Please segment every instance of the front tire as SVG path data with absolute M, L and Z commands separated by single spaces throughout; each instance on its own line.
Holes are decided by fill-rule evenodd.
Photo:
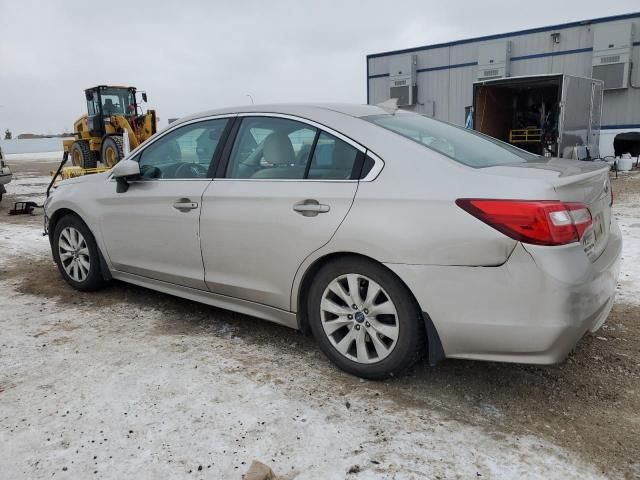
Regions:
M 69 154 L 73 165 L 84 169 L 95 168 L 97 167 L 97 157 L 96 152 L 91 151 L 89 142 L 85 140 L 78 140 L 72 144 L 69 150 Z
M 119 136 L 109 136 L 103 139 L 101 150 L 101 162 L 107 167 L 111 168 L 116 164 L 124 157 L 123 148 L 123 139 Z
M 99 251 L 94 237 L 88 228 L 80 218 L 74 215 L 65 215 L 56 225 L 53 236 L 53 256 L 60 272 L 66 282 L 74 288 L 81 291 L 94 291 L 103 287 L 105 283 L 101 271 Z
M 318 271 L 309 290 L 308 303 L 308 316 L 311 329 L 321 349 L 329 359 L 341 369 L 356 376 L 368 379 L 377 380 L 400 375 L 421 358 L 426 346 L 426 336 L 424 324 L 419 306 L 405 285 L 390 271 L 383 266 L 372 261 L 356 257 L 348 257 L 330 261 Z

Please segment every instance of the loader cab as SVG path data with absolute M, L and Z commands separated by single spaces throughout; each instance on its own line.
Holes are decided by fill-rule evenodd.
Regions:
M 116 115 L 120 115 L 128 117 L 136 117 L 138 110 L 138 106 L 136 100 L 136 91 L 135 87 L 98 86 L 85 90 L 85 95 L 87 103 L 88 125 L 89 132 L 92 137 L 102 137 L 107 133 L 105 129 L 105 122 L 109 122 L 109 117 Z

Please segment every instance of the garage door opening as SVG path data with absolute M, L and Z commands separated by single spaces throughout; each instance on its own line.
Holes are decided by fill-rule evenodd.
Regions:
M 547 149 L 551 154 L 556 154 L 556 143 L 558 136 L 562 78 L 554 78 L 517 81 L 507 84 L 493 84 L 477 85 L 475 95 L 474 126 L 476 130 L 536 154 L 543 155 Z

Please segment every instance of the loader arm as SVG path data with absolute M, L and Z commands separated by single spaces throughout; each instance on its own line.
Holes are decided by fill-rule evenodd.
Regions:
M 140 145 L 141 142 L 132 128 L 128 120 L 124 116 L 120 115 L 115 115 L 111 117 L 113 123 L 119 128 L 127 131 L 129 143 L 132 150 Z

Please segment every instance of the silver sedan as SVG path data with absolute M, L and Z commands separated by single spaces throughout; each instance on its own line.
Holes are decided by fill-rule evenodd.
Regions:
M 611 213 L 612 196 L 606 163 L 541 158 L 468 130 L 403 111 L 360 105 L 275 105 L 209 111 L 180 120 L 144 143 L 108 172 L 62 181 L 46 201 L 47 226 L 54 258 L 65 281 L 79 290 L 97 290 L 112 278 L 312 332 L 323 352 L 339 367 L 361 377 L 376 379 L 401 374 L 425 353 L 433 365 L 444 357 L 546 364 L 561 361 L 585 333 L 600 328 L 612 307 L 622 245 L 621 233 Z

